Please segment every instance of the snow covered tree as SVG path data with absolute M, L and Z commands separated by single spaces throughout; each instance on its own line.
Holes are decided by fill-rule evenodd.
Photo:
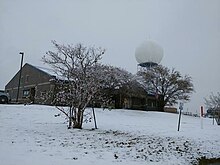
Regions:
M 214 95 L 212 92 L 211 95 L 207 98 L 205 98 L 205 104 L 207 107 L 208 108 L 220 108 L 220 92 L 217 92 L 217 95 Z
M 53 102 L 61 112 L 63 112 L 69 119 L 69 128 L 81 128 L 84 120 L 84 113 L 86 108 L 89 104 L 95 100 L 102 101 L 103 104 L 109 101 L 112 97 L 103 94 L 102 90 L 107 89 L 113 89 L 126 83 L 126 81 L 129 81 L 129 74 L 121 69 L 111 66 L 103 65 L 100 61 L 105 50 L 101 48 L 89 47 L 83 46 L 82 44 L 72 45 L 61 45 L 56 43 L 56 41 L 52 41 L 57 51 L 55 52 L 49 50 L 43 58 L 44 62 L 52 67 L 57 76 L 56 82 L 57 86 L 56 93 Z M 61 105 L 68 105 L 69 109 L 68 110 Z
M 218 92 L 217 91 L 217 95 L 214 95 L 212 92 L 211 95 L 207 98 L 205 98 L 205 104 L 208 109 L 209 112 L 215 119 L 218 125 L 220 125 L 220 93 Z
M 142 70 L 137 73 L 140 79 L 139 78 L 140 82 L 144 87 L 146 91 L 150 94 L 154 94 L 156 98 L 160 98 L 161 107 L 161 111 L 163 111 L 164 106 L 176 104 L 178 100 L 186 101 L 190 100 L 190 95 L 194 90 L 194 88 L 192 83 L 192 79 L 189 75 L 182 76 L 179 71 L 177 71 L 174 69 L 170 69 L 164 66 L 160 65 L 150 68 L 146 68 Z

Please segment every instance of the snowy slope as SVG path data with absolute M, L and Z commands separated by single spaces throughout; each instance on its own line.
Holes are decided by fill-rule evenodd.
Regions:
M 177 131 L 178 114 L 124 110 L 117 110 L 107 111 L 109 110 L 96 109 L 96 114 L 98 126 L 98 130 L 92 130 L 94 123 L 85 123 L 83 130 L 68 130 L 65 118 L 63 115 L 57 117 L 53 116 L 59 113 L 54 107 L 35 105 L 0 105 L 0 164 L 9 165 L 63 165 L 80 163 L 81 165 L 98 164 L 102 165 L 119 164 L 133 165 L 138 164 L 165 164 L 169 165 L 186 164 L 192 164 L 198 158 L 204 156 L 209 158 L 216 157 L 220 157 L 220 126 L 212 125 L 212 119 L 203 119 L 203 129 L 201 129 L 201 119 L 188 116 L 182 116 L 180 132 Z

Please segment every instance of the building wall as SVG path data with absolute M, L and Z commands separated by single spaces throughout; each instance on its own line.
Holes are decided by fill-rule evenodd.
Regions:
M 50 80 L 55 77 L 29 64 L 25 64 L 22 69 L 21 81 L 19 91 L 18 103 L 28 103 L 32 102 L 42 104 L 51 104 L 53 97 L 47 97 L 48 92 L 53 96 L 56 88 L 55 83 Z M 153 95 L 151 96 L 146 93 L 142 88 L 134 86 L 133 88 L 128 90 L 122 89 L 119 91 L 113 91 L 108 94 L 114 94 L 114 108 L 139 109 L 146 110 L 162 111 L 160 104 L 160 98 L 157 98 Z M 18 88 L 19 74 L 19 70 L 16 74 L 5 87 L 5 90 L 10 94 L 12 102 L 15 102 L 17 97 Z
M 21 76 L 19 92 L 18 102 L 23 103 L 29 102 L 42 103 L 44 99 L 43 98 L 44 93 L 48 92 L 48 90 L 53 90 L 54 86 L 52 82 L 50 81 L 53 77 L 45 72 L 40 70 L 37 68 L 29 64 L 25 64 L 22 69 Z M 20 72 L 18 71 L 16 74 L 10 81 L 6 86 L 5 89 L 10 95 L 12 102 L 15 102 L 17 97 L 18 88 L 19 76 Z

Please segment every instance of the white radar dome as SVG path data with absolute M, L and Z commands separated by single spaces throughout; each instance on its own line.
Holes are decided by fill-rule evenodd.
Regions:
M 149 40 L 148 40 L 146 41 L 145 41 L 136 48 L 135 53 L 136 61 L 140 64 L 148 63 L 152 63 L 159 64 L 161 61 L 163 57 L 163 51 L 162 47 L 153 41 Z

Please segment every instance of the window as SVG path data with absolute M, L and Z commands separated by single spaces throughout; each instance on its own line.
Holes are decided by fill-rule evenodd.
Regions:
M 27 75 L 26 76 L 25 82 L 28 83 L 29 81 L 29 77 L 31 76 Z
M 40 96 L 44 98 L 45 96 L 46 98 L 46 91 L 41 91 L 40 94 Z
M 22 75 L 21 77 L 20 82 L 21 86 L 24 82 L 24 80 L 22 79 L 24 79 Z
M 28 90 L 23 90 L 23 97 L 28 97 L 30 93 L 30 92 L 29 88 Z

